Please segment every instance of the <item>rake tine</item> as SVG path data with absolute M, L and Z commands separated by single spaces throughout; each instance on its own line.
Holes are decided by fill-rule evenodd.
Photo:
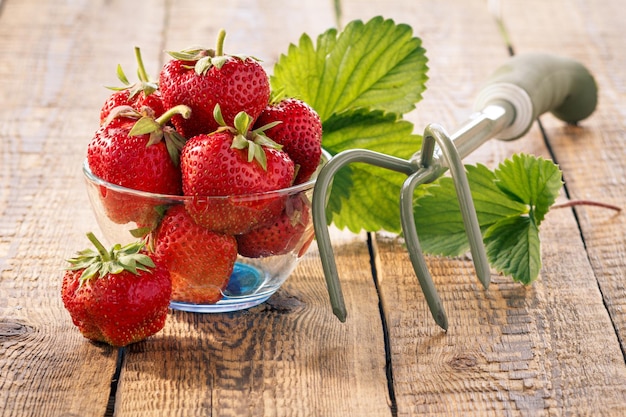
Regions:
M 432 181 L 437 175 L 436 169 L 432 168 L 421 169 L 407 178 L 403 184 L 401 191 L 400 202 L 400 211 L 402 228 L 410 259 L 422 290 L 426 299 L 431 313 L 436 323 L 443 329 L 447 331 L 448 327 L 448 320 L 443 305 L 436 289 L 424 257 L 421 248 L 417 234 L 413 209 L 413 196 L 416 186 L 420 184 Z

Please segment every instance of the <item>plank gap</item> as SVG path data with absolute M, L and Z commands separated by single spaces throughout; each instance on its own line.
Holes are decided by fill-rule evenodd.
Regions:
M 377 266 L 378 252 L 372 232 L 367 232 L 367 244 L 372 277 L 375 287 L 377 295 L 381 322 L 382 326 L 385 357 L 385 370 L 387 381 L 387 385 L 390 404 L 389 404 L 392 417 L 398 417 L 398 410 L 395 392 L 395 383 L 393 373 L 393 367 L 389 328 L 386 317 L 386 308 L 379 283 L 378 269 Z
M 116 368 L 112 377 L 110 387 L 110 392 L 105 412 L 104 417 L 112 417 L 115 415 L 115 411 L 116 397 L 118 389 L 122 367 L 125 361 L 126 353 L 126 349 L 123 347 L 118 349 L 116 364 Z

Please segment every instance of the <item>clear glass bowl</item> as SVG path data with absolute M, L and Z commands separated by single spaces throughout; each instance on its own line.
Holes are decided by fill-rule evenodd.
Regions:
M 139 191 L 112 184 L 94 175 L 85 160 L 83 170 L 90 202 L 99 227 L 109 244 L 125 244 L 141 239 L 135 236 L 151 231 L 144 237 L 151 243 L 155 242 L 159 222 L 167 212 L 176 206 L 184 206 L 188 212 L 201 213 L 205 219 L 215 209 L 220 213 L 239 212 L 238 218 L 246 218 L 247 222 L 241 229 L 231 233 L 238 239 L 249 230 L 271 227 L 284 212 L 298 211 L 298 232 L 287 239 L 280 239 L 284 244 L 279 248 L 257 251 L 253 255 L 245 256 L 237 253 L 230 276 L 220 287 L 203 288 L 209 292 L 218 293 L 219 300 L 191 300 L 177 295 L 176 286 L 186 285 L 187 279 L 173 279 L 174 292 L 170 307 L 177 310 L 204 313 L 227 312 L 250 308 L 262 303 L 278 290 L 295 268 L 314 238 L 314 232 L 310 207 L 317 171 L 308 182 L 277 191 L 240 196 L 212 197 L 197 197 L 165 195 Z M 199 257 L 217 256 L 208 251 L 195 254 Z M 320 168 L 328 161 L 329 155 L 323 153 Z M 192 285 L 205 285 L 195 280 Z M 180 288 L 179 293 L 185 293 L 186 288 Z

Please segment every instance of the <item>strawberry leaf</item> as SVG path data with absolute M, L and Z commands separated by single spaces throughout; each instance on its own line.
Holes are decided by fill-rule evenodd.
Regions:
M 515 280 L 525 284 L 530 284 L 537 278 L 541 268 L 541 255 L 538 225 L 531 216 L 517 216 L 502 219 L 489 228 L 484 236 L 484 240 L 488 258 L 491 265 L 500 272 L 512 276 Z
M 556 198 L 562 185 L 560 169 L 551 161 L 528 155 L 518 154 L 500 164 L 494 172 L 482 165 L 466 166 L 468 179 L 478 219 L 490 264 L 500 272 L 511 276 L 515 280 L 527 284 L 536 279 L 541 263 L 538 233 L 540 223 Z M 445 256 L 459 256 L 469 249 L 464 227 L 452 179 L 448 177 L 442 177 L 432 184 L 421 186 L 416 193 L 415 218 L 418 234 L 423 252 Z M 534 205 L 528 202 L 541 202 Z
M 530 157 L 523 154 L 513 155 L 512 159 L 503 162 L 496 171 L 497 181 L 497 186 L 512 199 L 529 206 L 537 225 L 541 223 L 550 207 L 555 201 L 559 191 L 563 184 L 561 172 L 556 165 L 541 158 Z
M 318 36 L 316 46 L 306 33 L 301 37 L 298 45 L 290 44 L 287 55 L 282 55 L 274 68 L 271 78 L 272 90 L 281 91 L 284 95 L 302 99 L 315 109 L 324 123 L 334 114 L 360 107 L 402 114 L 413 110 L 425 89 L 427 60 L 419 38 L 413 37 L 411 26 L 396 23 L 378 16 L 365 23 L 359 20 L 351 21 L 340 34 L 333 28 Z

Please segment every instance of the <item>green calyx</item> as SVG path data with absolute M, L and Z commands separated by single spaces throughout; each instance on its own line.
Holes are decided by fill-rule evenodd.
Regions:
M 131 99 L 142 91 L 146 97 L 158 90 L 158 83 L 149 76 L 145 68 L 139 47 L 134 47 L 136 60 L 138 65 L 137 73 L 139 81 L 134 83 L 131 83 L 126 76 L 120 64 L 117 65 L 117 76 L 123 85 L 120 87 L 114 87 L 110 86 L 106 88 L 116 91 L 129 90 Z
M 188 48 L 178 52 L 172 51 L 166 52 L 173 58 L 181 61 L 194 62 L 194 66 L 189 66 L 188 68 L 193 68 L 197 75 L 205 75 L 213 66 L 220 70 L 230 57 L 234 57 L 243 61 L 249 57 L 246 55 L 228 55 L 224 54 L 224 42 L 226 35 L 225 29 L 221 29 L 218 34 L 215 49 L 207 49 L 195 47 Z M 250 57 L 251 58 L 257 60 L 256 58 Z
M 234 135 L 231 147 L 232 149 L 247 150 L 247 162 L 256 161 L 265 170 L 267 170 L 267 160 L 265 148 L 282 149 L 282 146 L 271 139 L 265 134 L 266 130 L 279 124 L 281 122 L 274 122 L 251 131 L 252 119 L 246 112 L 239 112 L 234 119 L 234 127 L 227 126 L 223 118 L 219 104 L 214 107 L 214 118 L 220 126 L 219 131 L 229 130 Z
M 170 157 L 177 167 L 180 160 L 180 152 L 185 143 L 186 139 L 173 128 L 167 124 L 174 115 L 180 115 L 187 120 L 191 114 L 191 109 L 185 105 L 178 105 L 168 110 L 162 115 L 156 119 L 150 115 L 143 115 L 133 126 L 129 133 L 130 136 L 136 136 L 149 134 L 149 139 L 146 146 L 152 146 L 164 140 Z
M 141 271 L 150 272 L 150 269 L 156 266 L 149 256 L 141 252 L 144 247 L 144 243 L 140 241 L 123 246 L 119 244 L 114 245 L 110 250 L 107 250 L 91 231 L 86 235 L 97 250 L 89 248 L 78 252 L 77 256 L 68 260 L 71 265 L 68 269 L 73 271 L 80 270 L 84 270 L 79 278 L 80 286 L 92 279 L 102 278 L 112 274 L 118 274 L 124 271 L 130 272 L 136 275 Z

